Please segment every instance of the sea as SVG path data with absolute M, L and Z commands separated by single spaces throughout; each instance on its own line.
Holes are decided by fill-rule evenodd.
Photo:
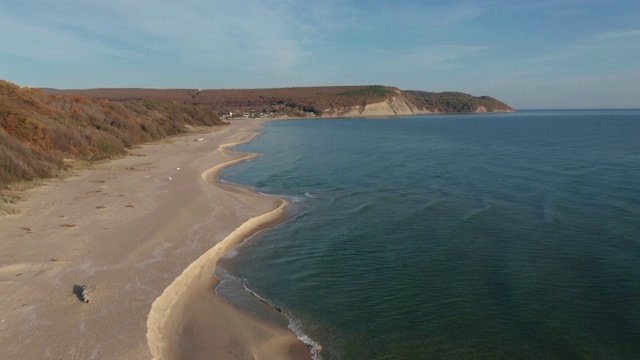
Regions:
M 215 273 L 227 284 L 237 285 L 218 288 L 218 293 L 240 307 L 251 297 L 286 315 L 288 324 L 311 348 L 323 348 L 314 356 L 321 359 L 640 359 L 640 110 L 551 110 L 479 115 L 432 115 L 388 118 L 291 120 L 266 122 L 260 137 L 234 150 L 261 153 L 259 158 L 223 170 L 220 180 L 243 185 L 258 192 L 289 199 L 288 220 L 245 241 L 221 261 Z

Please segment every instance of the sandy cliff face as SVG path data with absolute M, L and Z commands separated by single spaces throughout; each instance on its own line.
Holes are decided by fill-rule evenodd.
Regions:
M 476 108 L 475 113 L 486 113 L 488 112 L 486 108 L 483 106 L 478 106 L 480 107 Z
M 346 117 L 351 118 L 368 117 L 408 116 L 413 115 L 443 113 L 438 110 L 431 110 L 417 106 L 406 98 L 399 90 L 394 96 L 386 99 L 385 101 L 357 106 L 351 106 L 331 108 L 323 111 L 323 117 Z M 512 112 L 513 110 L 509 108 L 505 109 L 492 109 L 482 105 L 478 105 L 475 109 L 467 112 L 476 114 L 497 112 Z
M 432 113 L 431 111 L 419 109 L 417 108 L 400 95 L 396 95 L 381 102 L 350 107 L 325 109 L 323 112 L 323 117 L 377 117 L 398 116 L 402 116 L 422 114 L 428 114 Z
M 484 106 L 480 106 L 473 112 L 477 114 L 482 113 L 505 113 L 514 112 L 514 110 L 510 109 L 497 109 L 489 110 Z

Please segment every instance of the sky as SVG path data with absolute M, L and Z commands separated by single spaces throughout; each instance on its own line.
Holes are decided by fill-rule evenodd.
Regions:
M 23 86 L 67 89 L 119 87 L 214 89 L 380 84 L 399 87 L 404 90 L 455 91 L 492 96 L 518 109 L 599 108 L 640 108 L 640 1 L 636 0 L 385 0 L 1 0 L 0 5 L 0 78 Z

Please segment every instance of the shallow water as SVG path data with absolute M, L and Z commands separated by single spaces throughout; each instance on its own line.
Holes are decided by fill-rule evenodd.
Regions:
M 252 239 L 222 262 L 223 269 L 293 317 L 296 327 L 323 346 L 322 359 L 637 359 L 640 353 L 640 140 L 640 111 L 524 111 L 513 114 L 422 116 L 408 118 L 274 121 L 266 124 L 263 136 L 237 149 L 262 153 L 261 158 L 224 170 L 222 178 L 265 193 L 285 196 L 293 201 L 291 220 Z

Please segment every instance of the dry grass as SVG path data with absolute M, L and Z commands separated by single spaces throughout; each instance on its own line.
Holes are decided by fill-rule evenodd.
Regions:
M 0 204 L 0 216 L 13 215 L 17 215 L 21 213 L 20 207 L 3 204 Z
M 0 190 L 0 216 L 7 215 L 16 215 L 21 212 L 20 208 L 15 205 L 26 199 L 26 194 L 21 191 L 16 191 L 8 189 L 3 189 L 5 190 Z
M 0 192 L 0 203 L 7 204 L 16 204 L 26 199 L 26 195 L 24 192 L 24 190 L 16 191 L 10 189 L 6 189 L 1 191 Z
M 6 186 L 6 189 L 10 192 L 14 193 L 14 195 L 20 197 L 20 200 L 26 196 L 24 193 L 25 191 L 41 186 L 45 184 L 45 180 L 41 179 L 37 179 L 30 181 L 21 181 L 12 183 Z
M 222 124 L 215 111 L 205 107 L 170 102 L 142 101 L 115 102 L 85 98 L 49 95 L 37 89 L 21 88 L 16 85 L 0 80 L 0 187 L 11 183 L 69 175 L 60 173 L 71 166 L 76 169 L 90 168 L 90 163 L 101 160 L 109 160 L 126 155 L 128 150 L 138 144 L 186 133 L 188 128 L 199 128 Z

